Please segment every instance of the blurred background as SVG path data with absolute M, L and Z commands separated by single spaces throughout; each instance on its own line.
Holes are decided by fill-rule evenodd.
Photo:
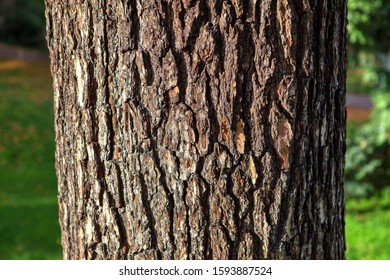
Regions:
M 54 167 L 54 140 L 52 98 L 52 82 L 49 69 L 45 38 L 44 0 L 0 0 L 0 259 L 61 259 L 60 229 L 58 224 L 57 193 L 56 177 Z M 347 211 L 346 215 L 347 259 L 390 259 L 390 0 L 349 0 L 349 28 L 347 98 L 348 122 L 347 132 L 346 181 L 345 187 Z

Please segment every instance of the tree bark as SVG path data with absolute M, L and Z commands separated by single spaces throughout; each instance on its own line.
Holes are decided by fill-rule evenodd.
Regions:
M 59 189 L 59 209 L 64 259 L 345 259 L 343 172 L 345 147 L 346 11 L 346 0 L 295 1 L 291 0 L 160 0 L 46 0 L 47 36 L 54 82 L 54 100 L 56 143 L 56 166 Z

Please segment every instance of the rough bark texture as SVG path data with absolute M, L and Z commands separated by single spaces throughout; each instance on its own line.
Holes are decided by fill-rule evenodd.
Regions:
M 346 0 L 222 0 L 47 0 L 47 34 L 53 78 L 56 138 L 56 165 L 59 187 L 59 201 L 64 259 L 340 259 L 345 258 L 343 175 L 345 143 Z

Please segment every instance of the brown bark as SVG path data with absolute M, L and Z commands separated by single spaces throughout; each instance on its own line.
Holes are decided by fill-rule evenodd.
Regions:
M 160 0 L 96 0 L 78 1 L 46 0 L 47 34 L 53 76 L 56 140 L 56 165 L 59 187 L 59 201 L 64 259 L 341 259 L 345 257 L 343 175 L 345 140 L 346 0 L 301 1 L 285 0 Z

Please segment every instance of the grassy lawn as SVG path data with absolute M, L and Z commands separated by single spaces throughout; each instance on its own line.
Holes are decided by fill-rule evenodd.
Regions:
M 54 139 L 51 80 L 49 71 L 47 66 L 26 64 L 15 61 L 0 61 L 0 259 L 61 259 L 60 232 L 58 223 L 57 192 L 54 164 Z M 347 237 L 347 259 L 390 259 L 390 190 L 373 198 L 347 201 L 346 231 Z
M 0 259 L 61 259 L 60 232 L 58 223 L 57 192 L 54 164 L 54 139 L 50 73 L 47 66 L 37 65 L 29 65 L 16 61 L 0 61 L 0 202 Z
M 369 260 L 374 259 L 390 260 L 390 187 L 381 193 L 374 196 L 368 199 L 355 199 L 347 201 L 346 229 L 347 247 L 347 259 L 365 259 Z

